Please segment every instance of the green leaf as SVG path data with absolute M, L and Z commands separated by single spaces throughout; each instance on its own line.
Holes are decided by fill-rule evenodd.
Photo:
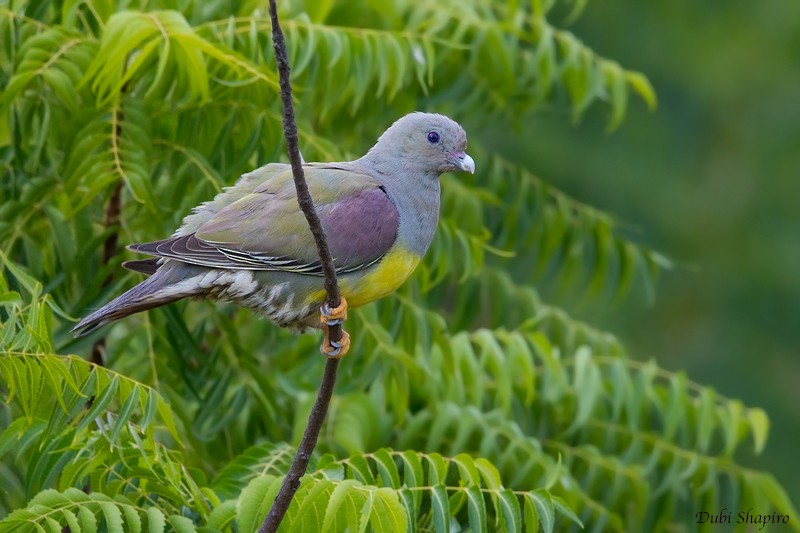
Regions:
M 107 501 L 100 501 L 99 505 L 105 519 L 105 525 L 110 533 L 124 533 L 122 514 L 118 506 L 111 502 Z
M 550 533 L 553 531 L 555 519 L 555 513 L 551 496 L 545 491 L 539 489 L 534 491 L 525 493 L 524 497 L 526 504 L 532 506 L 532 510 L 535 511 L 531 516 L 538 516 L 542 529 L 546 533 Z
M 754 450 L 756 454 L 760 454 L 764 449 L 769 431 L 769 419 L 766 414 L 762 409 L 754 408 L 749 408 L 747 411 L 747 420 L 750 426 L 753 437 L 754 445 Z
M 473 531 L 486 531 L 487 527 L 486 506 L 481 492 L 479 487 L 475 485 L 471 485 L 467 487 L 466 494 L 468 501 L 467 506 L 470 526 Z
M 4 265 L 14 277 L 30 295 L 32 299 L 37 299 L 42 290 L 42 285 L 32 276 L 26 272 L 25 268 L 9 260 L 9 259 L 0 249 L 0 259 Z
M 77 516 L 70 510 L 66 509 L 62 509 L 61 513 L 64 518 L 64 520 L 69 528 L 71 533 L 81 533 L 82 529 Z M 137 533 L 137 529 L 132 529 L 133 533 Z
M 130 420 L 132 415 L 139 404 L 139 395 L 140 391 L 138 386 L 134 386 L 132 389 L 130 394 L 123 405 L 118 415 L 113 429 L 109 438 L 109 442 L 113 445 L 120 433 Z
M 425 458 L 429 464 L 427 471 L 428 475 L 427 483 L 432 486 L 444 483 L 446 480 L 447 470 L 447 466 L 441 455 L 437 453 L 433 453 L 429 454 L 426 454 Z
M 331 494 L 326 507 L 321 529 L 323 533 L 329 531 L 336 531 L 333 525 L 338 523 L 337 516 L 343 509 L 343 505 L 346 505 L 346 500 L 352 498 L 353 487 L 360 484 L 354 480 L 344 480 L 336 484 Z M 348 510 L 344 507 L 344 513 Z M 349 516 L 347 522 L 350 522 Z
M 393 459 L 385 449 L 382 449 L 375 452 L 373 456 L 381 481 L 384 486 L 388 486 L 395 489 L 399 488 L 401 485 L 399 473 Z
M 209 517 L 207 523 L 207 527 L 217 530 L 224 530 L 230 526 L 234 521 L 236 517 L 237 500 L 227 500 L 214 507 L 214 508 Z
M 195 527 L 193 522 L 189 518 L 177 515 L 170 515 L 169 521 L 172 526 L 177 533 L 194 533 L 198 530 Z
M 628 71 L 625 74 L 626 81 L 645 102 L 650 110 L 654 110 L 657 105 L 657 101 L 655 93 L 648 79 L 641 73 Z
M 469 454 L 457 454 L 452 460 L 456 465 L 458 467 L 462 483 L 475 485 L 475 486 L 480 487 L 481 477 L 473 459 Z
M 450 513 L 449 500 L 445 486 L 441 484 L 436 484 L 431 489 L 431 506 L 434 528 L 437 533 L 450 531 Z
M 405 509 L 397 491 L 386 488 L 380 488 L 375 493 L 375 503 L 372 516 L 370 522 L 376 532 L 384 532 L 388 533 L 399 532 L 405 532 L 408 528 L 408 521 Z
M 151 533 L 160 533 L 166 530 L 166 519 L 163 513 L 158 509 L 154 507 L 149 507 L 146 512 L 147 516 L 148 532 Z
M 281 480 L 272 476 L 261 476 L 255 478 L 249 483 L 240 496 L 237 508 L 237 521 L 242 531 L 256 531 L 262 522 L 268 511 L 280 487 Z
M 566 517 L 582 528 L 584 528 L 584 524 L 580 520 L 573 510 L 566 504 L 562 498 L 555 496 L 551 496 L 551 500 L 553 504 L 554 509 L 562 515 Z
M 593 411 L 602 391 L 602 379 L 599 371 L 592 359 L 592 355 L 588 349 L 584 347 L 578 350 L 575 355 L 574 364 L 574 387 L 577 403 L 577 411 L 573 422 L 568 431 L 574 431 L 586 423 Z
M 76 435 L 86 428 L 107 409 L 118 392 L 119 386 L 119 379 L 116 377 L 112 377 L 104 388 L 99 382 L 95 394 L 97 394 L 92 402 L 91 406 L 86 414 L 78 425 L 76 431 Z
M 358 479 L 365 484 L 372 485 L 377 485 L 376 481 L 368 462 L 361 454 L 357 454 L 350 457 L 348 461 L 348 464 L 357 475 Z
M 140 533 L 142 530 L 142 522 L 138 512 L 132 505 L 120 505 L 125 519 L 125 531 L 128 533 Z
M 500 512 L 500 517 L 502 518 L 503 530 L 511 532 L 521 532 L 523 521 L 519 503 L 515 494 L 509 489 L 501 489 L 499 496 L 499 501 L 498 505 Z

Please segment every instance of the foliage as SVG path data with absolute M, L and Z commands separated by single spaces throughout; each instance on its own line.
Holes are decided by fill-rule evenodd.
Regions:
M 747 446 L 760 453 L 769 433 L 766 414 L 665 370 L 629 357 L 616 338 L 543 301 L 536 289 L 548 283 L 604 304 L 652 284 L 668 259 L 625 238 L 612 216 L 570 198 L 516 163 L 481 150 L 481 129 L 498 114 L 514 117 L 544 106 L 569 105 L 576 119 L 591 105 L 608 103 L 608 128 L 618 127 L 633 93 L 652 106 L 656 100 L 645 77 L 599 55 L 549 20 L 564 10 L 577 17 L 583 2 L 365 2 L 294 2 L 283 5 L 300 117 L 301 143 L 307 160 L 345 159 L 364 150 L 395 117 L 419 107 L 446 112 L 467 126 L 479 171 L 473 179 L 444 176 L 441 228 L 423 266 L 397 294 L 353 313 L 347 325 L 356 342 L 343 367 L 318 454 L 286 518 L 285 529 L 403 531 L 509 529 L 649 530 L 691 522 L 696 509 L 751 507 L 793 515 L 784 491 L 769 474 L 742 467 L 735 454 Z M 71 338 L 71 319 L 136 281 L 119 268 L 121 244 L 167 236 L 189 210 L 258 164 L 282 157 L 280 116 L 267 22 L 259 2 L 245 2 L 233 13 L 225 2 L 114 2 L 86 1 L 18 2 L 0 7 L 0 160 L 0 238 L 5 276 L 0 276 L 0 386 L 7 395 L 0 418 L 0 470 L 8 490 L 0 496 L 0 528 L 18 530 L 248 530 L 263 517 L 306 421 L 321 367 L 313 338 L 292 336 L 229 306 L 191 302 L 132 317 L 84 341 Z M 104 334 L 105 367 L 65 353 L 85 353 Z M 122 183 L 119 222 L 112 217 Z

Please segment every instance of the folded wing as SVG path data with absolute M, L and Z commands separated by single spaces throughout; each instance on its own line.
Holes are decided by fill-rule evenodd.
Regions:
M 285 172 L 259 186 L 254 192 L 223 208 L 193 233 L 154 242 L 130 245 L 129 250 L 206 267 L 239 270 L 278 270 L 313 275 L 322 275 L 316 246 L 305 219 L 297 204 L 291 172 Z M 330 247 L 337 273 L 346 273 L 364 268 L 380 260 L 396 241 L 400 216 L 394 203 L 385 190 L 369 176 L 338 167 L 306 166 L 306 179 Z

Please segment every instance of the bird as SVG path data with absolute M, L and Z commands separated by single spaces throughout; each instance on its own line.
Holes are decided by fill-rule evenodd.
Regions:
M 72 330 L 78 336 L 86 335 L 110 322 L 185 298 L 229 301 L 267 317 L 279 326 L 298 332 L 320 329 L 326 334 L 320 350 L 327 356 L 339 358 L 349 350 L 349 336 L 344 332 L 340 343 L 328 343 L 328 326 L 346 317 L 347 309 L 361 306 L 391 294 L 407 280 L 428 250 L 438 226 L 440 199 L 440 174 L 447 172 L 475 172 L 475 161 L 466 153 L 467 136 L 460 124 L 441 114 L 413 112 L 395 121 L 362 158 L 347 162 L 303 162 L 305 178 L 330 249 L 341 292 L 341 305 L 332 309 L 327 307 L 322 268 L 314 239 L 297 202 L 291 166 L 284 163 L 269 163 L 241 176 L 235 184 L 193 209 L 169 239 L 129 245 L 127 249 L 152 257 L 124 262 L 122 267 L 148 275 L 146 279 L 81 320 Z

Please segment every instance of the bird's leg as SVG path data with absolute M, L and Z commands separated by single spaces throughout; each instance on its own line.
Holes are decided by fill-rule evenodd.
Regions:
M 339 359 L 349 352 L 350 342 L 349 334 L 342 329 L 342 338 L 338 341 L 330 341 L 329 327 L 340 323 L 347 318 L 347 300 L 342 296 L 338 307 L 331 309 L 326 302 L 320 307 L 320 321 L 324 336 L 320 351 L 328 357 Z
M 322 329 L 323 329 L 324 337 L 320 349 L 321 353 L 330 358 L 335 359 L 339 359 L 343 357 L 348 353 L 350 346 L 350 336 L 346 331 L 342 330 L 342 336 L 339 342 L 329 340 L 329 327 L 324 323 Z
M 348 305 L 344 296 L 341 296 L 339 306 L 331 309 L 326 301 L 320 308 L 321 317 L 320 320 L 322 324 L 334 325 L 338 324 L 343 320 L 347 320 L 347 311 Z

